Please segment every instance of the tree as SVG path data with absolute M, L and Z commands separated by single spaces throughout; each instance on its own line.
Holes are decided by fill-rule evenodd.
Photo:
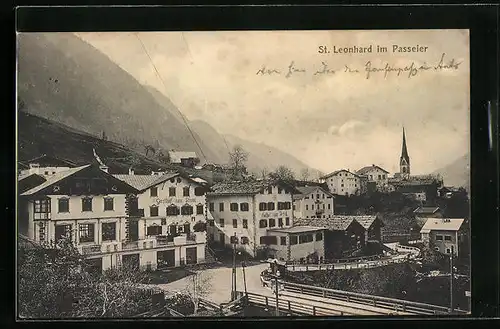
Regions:
M 268 177 L 269 173 L 269 171 L 266 167 L 262 167 L 264 168 L 260 169 L 260 178 L 264 179 Z
M 198 307 L 200 298 L 204 298 L 206 296 L 211 292 L 212 284 L 212 278 L 210 274 L 206 272 L 196 272 L 191 277 L 183 292 L 184 295 L 188 297 L 191 301 L 194 307 L 193 315 L 198 315 Z
M 303 181 L 308 181 L 310 177 L 310 172 L 308 168 L 303 168 L 300 173 L 300 179 Z
M 268 175 L 272 179 L 287 181 L 291 181 L 294 180 L 294 172 L 289 168 L 283 165 L 280 165 L 280 166 L 276 168 L 277 169 Z
M 159 149 L 157 153 L 157 157 L 160 162 L 168 164 L 169 162 L 170 164 L 170 157 L 168 152 L 164 153 L 163 150 Z
M 230 168 L 231 168 L 233 172 L 233 176 L 242 176 L 245 172 L 246 174 L 246 164 L 248 159 L 249 153 L 244 150 L 240 145 L 236 145 L 236 147 L 235 145 L 230 153 L 229 151 L 230 164 Z
M 18 302 L 19 316 L 26 318 L 37 318 L 112 317 L 129 317 L 145 311 L 151 307 L 151 300 L 148 293 L 143 287 L 144 273 L 121 268 L 108 270 L 101 274 L 93 270 L 92 261 L 82 256 L 68 238 L 56 244 L 52 243 L 28 246 L 22 244 L 18 245 Z

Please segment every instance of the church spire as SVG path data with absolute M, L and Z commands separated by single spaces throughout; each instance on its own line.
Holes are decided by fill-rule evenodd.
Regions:
M 408 165 L 410 164 L 410 161 L 407 149 L 405 134 L 405 130 L 403 126 L 403 139 L 402 148 L 401 159 L 405 159 Z
M 400 159 L 400 173 L 404 178 L 408 178 L 410 174 L 410 159 L 408 153 L 406 142 L 405 131 L 403 126 L 403 134 L 402 151 Z

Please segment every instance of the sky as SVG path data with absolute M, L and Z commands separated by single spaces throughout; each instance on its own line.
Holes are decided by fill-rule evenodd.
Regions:
M 469 152 L 469 34 L 467 30 L 394 30 L 390 31 L 249 31 L 102 33 L 77 33 L 80 38 L 94 46 L 143 84 L 153 86 L 166 95 L 189 120 L 204 120 L 221 133 L 273 146 L 289 153 L 314 168 L 327 172 L 342 168 L 356 170 L 367 165 L 376 164 L 393 173 L 399 170 L 403 125 L 406 132 L 407 144 L 414 174 L 429 173 L 446 165 Z M 372 53 L 335 53 L 338 48 L 371 46 Z M 404 47 L 427 47 L 425 52 L 393 53 L 393 45 Z M 395 69 L 417 68 L 410 77 L 409 71 L 385 71 L 386 65 Z M 291 63 L 294 68 L 306 71 L 287 75 Z M 330 72 L 325 74 L 314 74 L 326 66 Z M 319 53 L 319 46 L 326 46 L 329 53 Z M 367 64 L 372 69 L 381 69 L 366 75 Z M 377 46 L 387 47 L 387 52 L 377 52 Z M 259 74 L 261 69 L 280 73 Z M 447 65 L 453 60 L 451 67 L 440 67 L 439 63 Z M 347 65 L 351 72 L 345 72 Z

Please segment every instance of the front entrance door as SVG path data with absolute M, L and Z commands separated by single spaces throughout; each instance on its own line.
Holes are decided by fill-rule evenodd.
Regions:
M 197 247 L 189 247 L 191 248 L 186 248 L 186 264 L 196 264 L 197 262 Z
M 175 251 L 173 250 L 165 250 L 163 251 L 158 251 L 157 254 L 157 267 L 160 268 L 172 267 L 175 266 Z
M 140 265 L 139 254 L 130 254 L 126 255 L 123 255 L 122 258 L 122 266 L 128 269 L 138 269 Z

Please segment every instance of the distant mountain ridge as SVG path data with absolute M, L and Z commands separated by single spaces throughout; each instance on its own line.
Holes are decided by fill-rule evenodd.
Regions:
M 170 99 L 156 89 L 142 85 L 137 80 L 102 53 L 77 37 L 68 33 L 26 33 L 18 35 L 18 96 L 27 112 L 49 119 L 94 136 L 101 136 L 104 132 L 109 140 L 122 144 L 139 152 L 144 152 L 147 145 L 166 151 L 171 149 L 197 152 L 203 162 L 219 163 L 223 164 L 228 162 L 228 152 L 235 144 L 235 139 L 229 142 L 207 123 L 202 121 L 187 121 Z M 273 169 L 280 165 L 285 165 L 295 170 L 309 167 L 289 154 L 264 145 L 256 147 L 250 142 L 238 138 L 238 143 L 250 152 L 249 167 L 257 169 L 263 167 Z
M 470 182 L 470 165 L 469 154 L 465 154 L 448 165 L 444 167 L 433 172 L 433 174 L 440 174 L 443 178 L 445 187 L 446 186 L 464 187 L 467 190 L 469 190 Z

